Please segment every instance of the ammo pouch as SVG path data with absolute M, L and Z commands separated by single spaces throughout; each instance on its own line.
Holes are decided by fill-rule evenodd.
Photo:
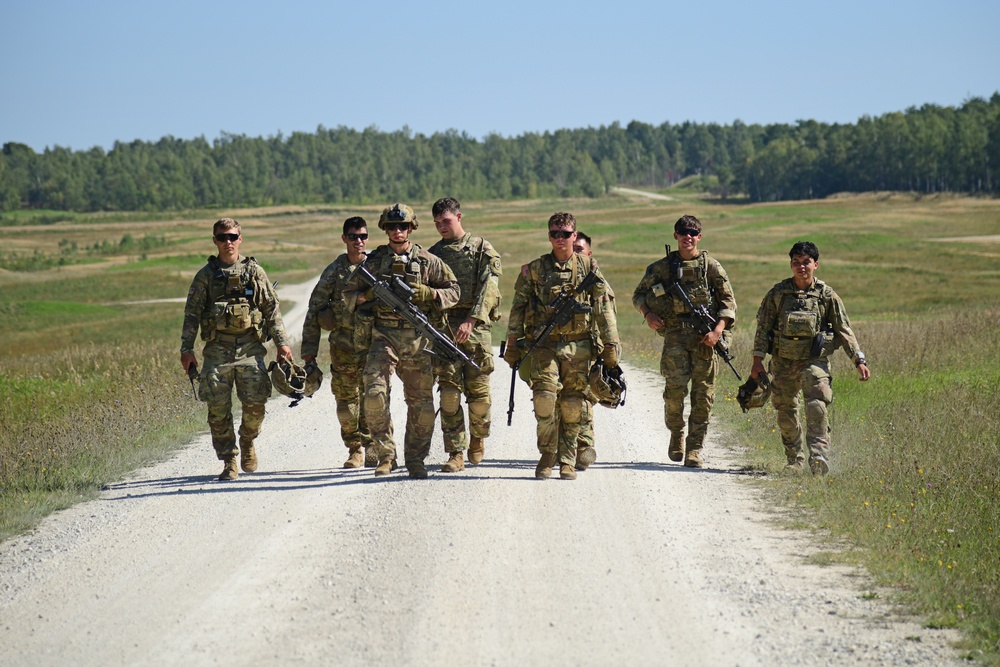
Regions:
M 336 318 L 332 307 L 329 303 L 317 312 L 317 322 L 321 329 L 327 331 L 333 331 L 336 327 Z

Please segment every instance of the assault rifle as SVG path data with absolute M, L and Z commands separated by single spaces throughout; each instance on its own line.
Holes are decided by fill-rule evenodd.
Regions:
M 192 389 L 193 398 L 197 401 L 198 397 L 197 391 L 195 385 L 195 381 L 198 377 L 198 368 L 196 362 L 192 362 L 188 367 L 187 372 Z
M 363 264 L 354 271 L 372 291 L 375 297 L 412 325 L 417 332 L 431 343 L 431 348 L 428 352 L 452 362 L 461 361 L 480 371 L 479 366 L 449 338 L 435 328 L 429 321 L 425 313 L 412 302 L 414 290 L 397 275 L 388 280 L 380 280 L 369 271 Z
M 567 324 L 575 314 L 588 312 L 592 310 L 591 306 L 581 304 L 576 300 L 576 296 L 587 291 L 602 281 L 595 272 L 591 270 L 577 287 L 572 288 L 568 285 L 564 285 L 562 291 L 551 300 L 547 307 L 553 309 L 553 313 L 549 320 L 535 328 L 531 336 L 532 342 L 525 352 L 512 368 L 507 425 L 511 426 L 515 403 L 514 395 L 518 370 L 522 362 L 542 343 L 548 338 L 554 328 Z M 501 343 L 500 355 L 503 356 L 506 349 L 506 340 Z M 520 339 L 517 344 L 521 348 L 525 343 L 525 339 Z
M 713 331 L 718 321 L 708 310 L 705 305 L 694 306 L 687 294 L 678 282 L 673 282 L 668 289 L 684 301 L 692 312 L 692 323 L 696 331 L 703 335 Z M 729 352 L 728 346 L 721 336 L 714 349 L 742 383 L 742 377 L 732 363 L 733 358 Z

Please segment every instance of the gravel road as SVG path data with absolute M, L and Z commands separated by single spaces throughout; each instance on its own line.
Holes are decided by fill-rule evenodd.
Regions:
M 485 463 L 457 474 L 433 473 L 427 481 L 409 480 L 402 472 L 376 479 L 370 470 L 341 470 L 346 451 L 339 439 L 332 397 L 327 389 L 291 409 L 285 397 L 272 398 L 259 442 L 260 470 L 229 483 L 214 481 L 221 468 L 204 434 L 169 459 L 108 488 L 99 499 L 54 515 L 33 532 L 0 544 L 0 640 L 4 665 L 259 665 L 263 664 L 526 665 L 676 664 L 681 665 L 957 665 L 953 634 L 896 617 L 881 599 L 870 599 L 870 581 L 857 569 L 811 565 L 807 557 L 822 548 L 805 535 L 779 528 L 758 490 L 744 482 L 717 429 L 710 431 L 705 470 L 688 470 L 667 460 L 659 376 L 626 367 L 630 388 L 627 405 L 614 411 L 597 409 L 598 462 L 575 481 L 535 480 L 534 424 L 528 388 L 519 382 L 513 426 L 504 422 L 509 376 L 503 363 L 494 375 L 495 421 Z M 397 434 L 403 434 L 404 407 L 399 386 L 393 392 Z M 301 331 L 301 305 L 285 315 L 290 331 Z M 429 462 L 439 464 L 446 459 L 438 433 Z M 311 285 L 283 291 L 283 299 L 299 298 Z

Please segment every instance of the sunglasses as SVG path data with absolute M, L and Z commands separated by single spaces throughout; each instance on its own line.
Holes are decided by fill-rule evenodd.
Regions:
M 367 240 L 369 235 L 366 233 L 347 233 L 346 236 L 351 241 L 362 241 Z
M 220 233 L 215 235 L 215 239 L 220 243 L 231 242 L 236 242 L 240 237 L 240 233 Z
M 568 239 L 573 236 L 576 232 L 572 231 L 554 230 L 549 230 L 549 237 L 552 239 Z
M 409 229 L 412 224 L 408 223 L 385 223 L 383 228 L 387 231 L 403 231 Z
M 688 228 L 682 229 L 676 232 L 678 236 L 686 236 L 693 237 L 698 236 L 702 233 L 700 231 L 693 229 Z

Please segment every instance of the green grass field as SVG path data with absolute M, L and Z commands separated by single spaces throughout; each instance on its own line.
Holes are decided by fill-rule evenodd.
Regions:
M 757 479 L 792 523 L 853 546 L 834 558 L 860 563 L 930 624 L 962 628 L 969 656 L 994 664 L 1000 655 L 1000 400 L 1000 200 L 879 194 L 761 205 L 702 200 L 695 189 L 673 189 L 674 202 L 619 196 L 598 199 L 465 203 L 465 228 L 488 238 L 504 257 L 503 310 L 508 308 L 519 266 L 549 250 L 544 221 L 559 209 L 575 212 L 581 229 L 594 237 L 594 252 L 616 294 L 627 362 L 655 368 L 660 344 L 631 306 L 631 293 L 647 265 L 662 256 L 674 222 L 681 214 L 696 214 L 706 226 L 701 246 L 725 264 L 740 303 L 734 347 L 740 372 L 748 372 L 755 311 L 768 287 L 790 275 L 787 250 L 795 240 L 813 240 L 822 250 L 818 276 L 832 285 L 845 301 L 875 377 L 860 384 L 844 354 L 834 360 L 833 471 L 827 478 L 787 475 L 771 408 L 743 415 L 733 399 L 738 383 L 724 368 L 713 423 L 730 436 L 749 469 L 768 473 Z M 212 251 L 210 228 L 218 211 L 169 215 L 23 213 L 0 218 L 1 268 L 37 256 L 56 260 L 70 248 L 117 247 L 102 256 L 78 254 L 41 270 L 0 271 L 0 326 L 5 342 L 0 355 L 0 538 L 28 528 L 47 512 L 96 493 L 100 486 L 167 452 L 203 426 L 205 407 L 193 401 L 176 352 L 182 308 L 178 303 L 138 304 L 130 302 L 185 296 L 191 278 Z M 225 212 L 244 223 L 244 253 L 258 257 L 273 279 L 290 285 L 314 277 L 341 250 L 341 222 L 352 214 L 367 217 L 377 244 L 377 207 L 302 206 Z M 426 247 L 437 241 L 426 202 L 412 202 L 422 223 L 413 240 Z M 156 243 L 121 244 L 124 235 L 157 238 Z M 496 343 L 504 337 L 505 318 L 493 329 Z

